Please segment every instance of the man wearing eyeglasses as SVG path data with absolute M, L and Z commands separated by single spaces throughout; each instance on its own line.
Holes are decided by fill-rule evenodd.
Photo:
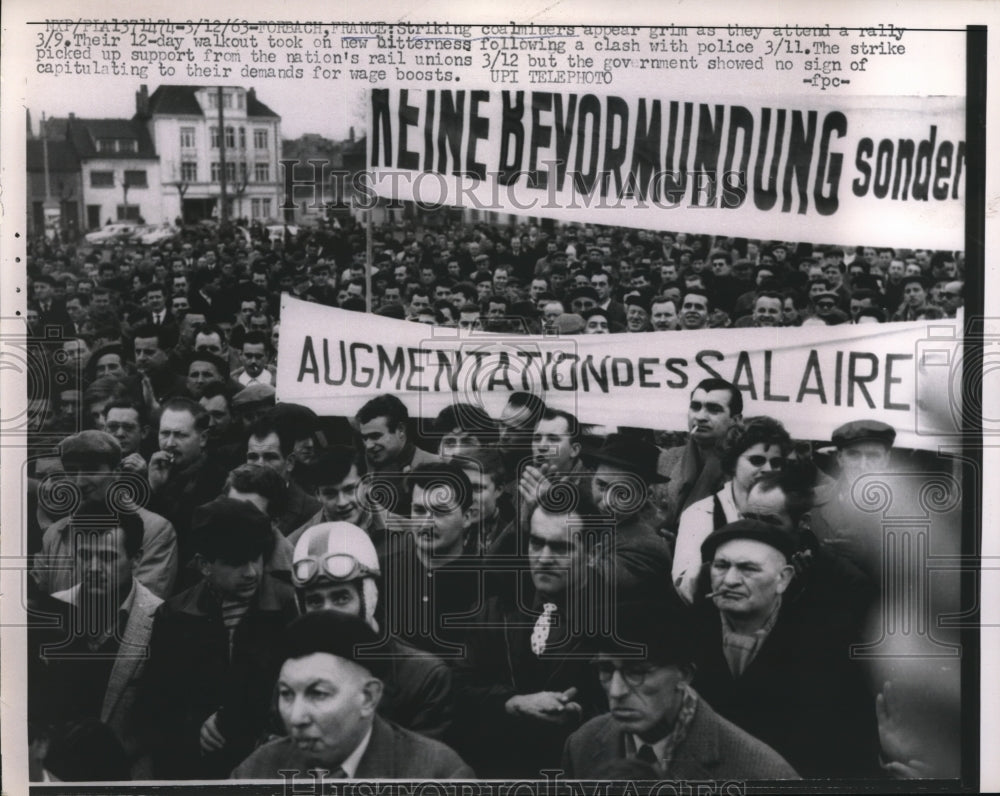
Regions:
M 964 283 L 961 281 L 951 281 L 945 283 L 939 294 L 939 302 L 946 318 L 957 318 L 961 319 L 964 313 L 960 312 L 964 305 Z
M 292 581 L 302 613 L 329 611 L 362 619 L 375 633 L 382 633 L 378 622 L 381 569 L 374 545 L 366 532 L 348 521 L 322 522 L 306 529 L 297 540 L 292 558 Z M 386 689 L 378 706 L 379 715 L 408 729 L 441 740 L 451 726 L 451 671 L 440 658 L 413 646 L 390 634 L 385 636 L 375 651 L 384 658 Z
M 593 665 L 610 705 L 610 712 L 592 719 L 571 735 L 565 745 L 562 768 L 569 779 L 606 779 L 620 761 L 633 760 L 645 764 L 656 779 L 732 780 L 799 779 L 794 769 L 774 750 L 716 713 L 691 686 L 694 656 L 689 629 L 679 615 L 665 606 L 625 603 L 618 607 L 615 633 L 601 636 Z
M 143 455 L 142 448 L 149 435 L 148 415 L 145 405 L 128 398 L 111 400 L 104 408 L 105 431 L 113 436 L 120 445 L 122 456 L 120 467 L 123 471 L 136 473 L 145 476 L 147 469 L 147 462 Z

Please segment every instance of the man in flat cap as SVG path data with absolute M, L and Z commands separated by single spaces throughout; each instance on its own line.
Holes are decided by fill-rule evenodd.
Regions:
M 814 603 L 783 599 L 795 574 L 790 562 L 799 545 L 794 535 L 785 528 L 757 520 L 738 520 L 713 531 L 702 545 L 702 559 L 710 564 L 711 593 L 694 607 L 696 655 L 694 687 L 718 713 L 773 748 L 803 777 L 858 777 L 878 775 L 878 740 L 874 701 L 865 684 L 863 674 L 849 655 L 851 638 Z
M 122 453 L 120 445 L 114 437 L 104 431 L 86 430 L 63 439 L 59 446 L 59 454 L 64 473 L 74 487 L 77 503 L 72 517 L 65 517 L 52 524 L 43 535 L 42 549 L 34 558 L 32 573 L 40 589 L 49 594 L 70 589 L 78 583 L 76 569 L 59 561 L 72 561 L 74 557 L 74 543 L 71 533 L 71 523 L 87 518 L 108 517 L 120 510 L 134 511 L 142 522 L 143 530 L 142 548 L 134 577 L 160 599 L 169 596 L 177 574 L 178 562 L 177 536 L 173 525 L 162 516 L 132 504 L 130 495 L 142 495 L 146 490 L 144 479 L 133 473 L 123 473 L 120 468 Z M 123 489 L 112 490 L 117 484 Z
M 832 440 L 837 449 L 837 460 L 841 471 L 837 480 L 825 487 L 817 489 L 815 505 L 811 513 L 811 528 L 821 543 L 848 559 L 877 583 L 881 578 L 882 548 L 882 532 L 880 522 L 876 515 L 859 510 L 852 495 L 855 483 L 864 476 L 889 472 L 891 468 L 891 449 L 897 433 L 892 426 L 877 420 L 858 420 L 849 422 L 837 428 L 832 435 Z
M 261 417 L 275 406 L 275 400 L 276 392 L 273 386 L 255 383 L 247 386 L 235 394 L 232 401 L 232 408 L 237 420 L 245 432 L 252 426 Z
M 361 618 L 348 616 L 332 611 L 317 611 L 302 616 L 289 626 L 276 690 L 278 711 L 288 735 L 260 746 L 232 771 L 231 779 L 284 779 L 290 770 L 294 780 L 343 779 L 471 779 L 476 775 L 453 750 L 441 743 L 388 722 L 376 714 L 384 689 L 382 678 L 387 662 L 372 651 L 380 638 Z
M 274 682 L 280 666 L 279 642 L 285 627 L 297 613 L 293 589 L 264 572 L 263 562 L 269 557 L 274 541 L 269 518 L 251 503 L 230 498 L 218 498 L 195 509 L 192 520 L 192 541 L 201 581 L 163 604 L 155 616 L 142 699 L 149 747 L 154 750 L 154 776 L 165 779 L 223 779 L 252 749 L 267 726 Z

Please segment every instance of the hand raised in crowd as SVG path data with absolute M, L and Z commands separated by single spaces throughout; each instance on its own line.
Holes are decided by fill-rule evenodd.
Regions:
M 167 483 L 173 462 L 173 455 L 163 451 L 158 451 L 150 457 L 148 469 L 148 477 L 150 486 L 153 491 L 157 491 Z
M 583 709 L 577 702 L 572 701 L 577 693 L 577 687 L 572 687 L 563 692 L 551 692 L 547 691 L 524 695 L 518 695 L 510 698 L 505 706 L 508 713 L 514 715 L 523 715 L 546 722 L 557 724 L 578 723 Z
M 160 410 L 160 405 L 156 398 L 149 376 L 144 374 L 141 380 L 141 384 L 143 396 L 143 400 L 152 415 Z
M 894 694 L 891 681 L 887 681 L 876 700 L 876 710 L 878 721 L 879 738 L 883 756 L 887 762 L 883 762 L 883 768 L 896 778 L 903 779 L 932 777 L 933 773 L 928 763 L 918 757 L 921 752 L 921 739 L 913 727 L 908 725 L 901 713 L 898 701 Z
M 550 487 L 551 483 L 547 476 L 552 467 L 548 464 L 542 464 L 538 466 L 529 464 L 524 469 L 518 487 L 519 494 L 522 501 L 529 509 L 535 506 Z
M 203 754 L 206 754 L 220 750 L 226 745 L 226 739 L 218 729 L 218 712 L 211 715 L 203 724 L 200 731 L 200 747 Z
M 146 460 L 139 453 L 132 453 L 122 459 L 120 466 L 124 472 L 130 472 L 142 475 L 146 474 L 148 467 Z

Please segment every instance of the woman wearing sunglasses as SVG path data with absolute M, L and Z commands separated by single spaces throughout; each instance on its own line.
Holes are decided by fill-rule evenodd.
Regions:
M 688 603 L 695 602 L 698 577 L 702 564 L 700 546 L 712 531 L 738 519 L 746 505 L 748 493 L 761 473 L 781 469 L 792 445 L 790 436 L 779 420 L 764 416 L 747 419 L 731 428 L 725 440 L 721 466 L 728 479 L 717 493 L 692 504 L 681 514 L 674 554 L 671 577 L 678 594 Z

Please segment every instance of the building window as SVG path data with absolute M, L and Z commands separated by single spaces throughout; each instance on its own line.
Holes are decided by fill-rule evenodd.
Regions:
M 130 188 L 144 188 L 148 187 L 147 178 L 147 172 L 144 170 L 126 170 L 124 173 L 125 184 Z
M 244 186 L 249 182 L 248 169 L 248 163 L 244 161 L 240 163 L 240 181 Z
M 254 167 L 254 178 L 256 182 L 269 182 L 270 178 L 269 163 L 256 163 Z
M 236 95 L 237 103 L 237 109 L 244 109 L 244 96 L 242 92 L 238 92 Z
M 225 129 L 225 143 L 228 148 L 235 148 L 236 144 L 235 129 L 232 127 L 227 126 Z
M 209 107 L 212 109 L 218 109 L 218 92 L 215 90 L 210 90 L 208 95 Z M 232 93 L 225 92 L 223 95 L 223 108 L 225 109 L 233 107 Z
M 100 153 L 111 153 L 115 152 L 115 139 L 98 139 L 97 144 L 97 148 Z
M 110 171 L 90 171 L 90 184 L 92 188 L 99 188 L 114 187 L 114 172 Z
M 195 148 L 195 127 L 180 127 L 180 148 L 189 149 Z
M 137 141 L 133 139 L 118 139 L 117 142 L 119 152 L 129 153 L 133 153 L 137 152 Z
M 236 179 L 236 164 L 229 160 L 226 164 L 226 177 L 227 183 L 234 183 Z M 221 182 L 221 173 L 220 164 L 214 161 L 211 165 L 211 182 Z
M 239 127 L 239 147 L 241 150 L 246 149 L 247 140 L 246 135 L 246 127 Z
M 267 219 L 271 217 L 271 198 L 253 198 L 251 201 L 251 213 L 253 219 Z
M 182 162 L 181 167 L 181 179 L 185 182 L 197 182 L 197 162 Z
M 212 149 L 218 149 L 220 141 L 219 138 L 219 128 L 214 126 L 210 127 L 210 144 Z
M 138 205 L 122 205 L 118 204 L 116 209 L 118 221 L 129 220 L 137 221 L 140 216 L 140 209 Z
M 267 129 L 254 129 L 254 145 L 256 149 L 268 149 L 268 133 Z

